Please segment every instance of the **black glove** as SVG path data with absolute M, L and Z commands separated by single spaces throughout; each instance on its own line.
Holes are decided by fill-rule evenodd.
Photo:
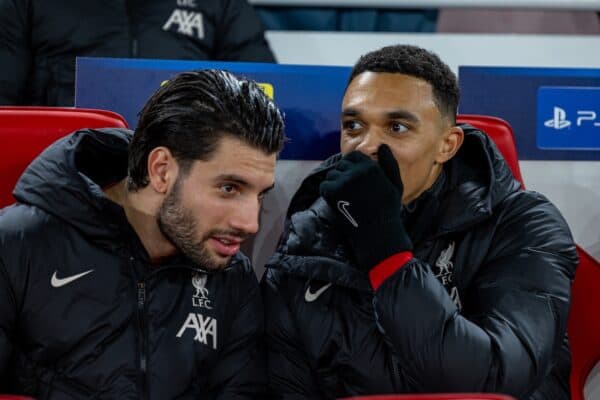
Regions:
M 360 268 L 368 271 L 387 258 L 400 252 L 412 250 L 412 243 L 405 230 L 401 215 L 403 187 L 397 163 L 388 146 L 383 143 L 378 149 L 379 164 L 360 152 L 354 151 L 343 157 L 334 168 L 327 173 L 326 178 L 320 185 L 320 193 L 334 210 L 339 211 L 337 224 L 348 239 Z

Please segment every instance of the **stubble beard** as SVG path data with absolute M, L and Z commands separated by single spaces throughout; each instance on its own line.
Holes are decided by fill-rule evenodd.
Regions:
M 171 192 L 167 195 L 160 208 L 157 218 L 157 223 L 161 232 L 179 251 L 182 254 L 188 258 L 199 267 L 208 271 L 215 271 L 223 269 L 228 265 L 230 258 L 223 260 L 217 260 L 211 255 L 207 246 L 207 240 L 217 232 L 208 232 L 200 241 L 196 240 L 197 224 L 191 211 L 187 209 L 182 205 L 180 193 L 181 189 L 181 178 L 178 177 Z

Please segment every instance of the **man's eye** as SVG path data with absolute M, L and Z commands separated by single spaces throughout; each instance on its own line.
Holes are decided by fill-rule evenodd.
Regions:
M 226 194 L 230 194 L 234 193 L 236 189 L 234 185 L 229 184 L 225 184 L 220 186 L 220 191 Z
M 408 127 L 405 125 L 399 122 L 393 122 L 390 127 L 392 133 L 402 133 L 408 131 Z
M 353 131 L 358 130 L 362 128 L 362 126 L 358 121 L 352 120 L 348 120 L 350 121 L 344 121 L 343 124 L 343 128 L 344 130 Z

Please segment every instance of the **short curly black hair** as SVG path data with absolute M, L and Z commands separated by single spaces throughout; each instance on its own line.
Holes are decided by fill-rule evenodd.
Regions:
M 456 76 L 447 65 L 434 53 L 422 48 L 411 45 L 394 45 L 384 47 L 361 56 L 352 69 L 348 84 L 358 75 L 367 71 L 374 72 L 397 73 L 408 75 L 421 79 L 429 83 L 432 87 L 435 101 L 442 115 L 450 118 L 454 124 L 460 95 Z

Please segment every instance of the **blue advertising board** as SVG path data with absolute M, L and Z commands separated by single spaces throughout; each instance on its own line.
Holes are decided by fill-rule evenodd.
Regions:
M 459 67 L 459 81 L 461 92 L 460 113 L 493 115 L 505 119 L 512 125 L 518 150 L 519 159 L 526 160 L 600 160 L 600 69 L 548 68 L 480 67 Z
M 543 149 L 584 150 L 592 149 L 600 151 L 600 101 L 600 87 L 540 87 L 538 91 L 537 130 L 537 141 L 538 147 Z M 552 115 L 547 111 L 552 110 Z
M 132 129 L 137 125 L 137 115 L 147 100 L 162 83 L 182 71 L 214 68 L 227 70 L 233 73 L 259 82 L 284 113 L 286 128 L 286 135 L 289 139 L 281 154 L 281 159 L 296 160 L 322 160 L 339 151 L 340 110 L 342 97 L 350 71 L 349 67 L 327 67 L 227 62 L 124 59 L 96 58 L 77 58 L 75 105 L 81 108 L 99 108 L 113 111 L 123 115 Z
M 135 127 L 139 110 L 161 83 L 181 71 L 210 68 L 226 69 L 235 74 L 255 80 L 265 86 L 285 115 L 286 133 L 290 139 L 281 155 L 281 159 L 302 160 L 321 160 L 339 150 L 340 104 L 350 71 L 349 67 L 306 66 L 251 63 L 91 58 L 77 58 L 75 106 L 112 110 L 124 116 L 131 128 Z M 513 126 L 519 157 L 523 160 L 600 160 L 600 69 L 487 67 L 459 67 L 459 81 L 461 92 L 460 113 L 498 116 L 508 121 Z

